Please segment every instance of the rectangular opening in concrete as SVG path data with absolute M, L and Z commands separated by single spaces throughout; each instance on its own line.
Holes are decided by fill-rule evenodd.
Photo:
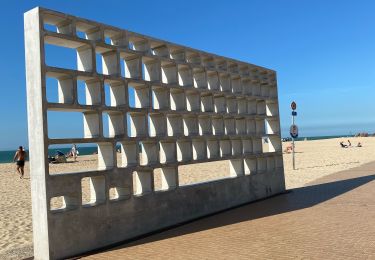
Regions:
M 156 81 L 156 82 L 160 81 L 161 65 L 159 60 L 157 59 L 152 58 L 148 57 L 144 57 L 142 58 L 143 70 L 144 77 L 143 79 L 147 81 Z
M 149 52 L 150 48 L 149 42 L 146 38 L 134 36 L 135 35 L 130 35 L 128 38 L 128 47 L 131 51 L 132 50 L 144 53 Z
M 183 134 L 183 123 L 182 116 L 178 114 L 167 114 L 166 119 L 167 117 L 167 135 L 170 136 L 182 136 Z
M 261 96 L 267 98 L 269 97 L 269 86 L 267 85 L 262 84 L 261 87 Z
M 145 85 L 141 83 L 132 82 L 128 82 L 128 89 L 129 105 L 130 107 L 139 108 L 146 108 L 150 107 L 150 101 L 151 103 L 150 96 L 150 89 L 148 85 Z
M 251 118 L 247 118 L 249 119 L 246 119 L 246 123 L 247 133 L 249 135 L 255 135 L 256 133 L 256 129 L 255 120 Z
M 262 119 L 257 119 L 255 120 L 256 130 L 256 134 L 257 136 L 261 136 L 265 135 L 266 131 L 265 133 L 265 121 Z
M 231 141 L 232 155 L 235 156 L 242 155 L 242 151 L 243 151 L 242 147 L 242 143 L 241 139 L 231 139 Z
M 124 121 L 125 117 L 123 113 L 121 112 L 113 111 L 109 111 L 111 112 L 106 112 L 102 113 L 103 123 L 103 136 L 112 138 L 113 137 L 123 137 L 125 134 L 125 123 Z
M 100 131 L 100 127 L 101 119 L 100 115 L 96 112 L 84 112 L 83 115 L 83 126 L 84 138 L 93 138 L 100 137 L 102 133 Z
M 201 160 L 206 159 L 206 147 L 205 140 L 203 139 L 192 139 L 192 143 L 193 157 L 194 160 Z
M 165 114 L 154 113 L 150 113 L 148 117 L 149 119 L 149 136 L 153 137 L 160 136 L 164 136 L 166 133 L 166 119 L 164 115 Z
M 216 68 L 220 71 L 227 71 L 227 64 L 226 60 L 219 58 L 220 59 L 216 59 L 215 64 L 216 62 Z
M 149 166 L 158 163 L 159 159 L 159 148 L 157 143 L 153 141 L 142 141 L 144 142 L 140 142 L 141 149 L 140 160 L 140 164 L 143 166 Z
M 247 113 L 247 102 L 246 98 L 237 98 L 237 104 L 238 114 L 246 115 Z
M 236 177 L 244 175 L 244 164 L 242 159 L 231 159 L 230 161 L 229 159 L 230 176 L 232 177 Z
M 204 66 L 209 69 L 215 69 L 215 61 L 214 57 L 210 56 L 201 56 L 203 65 Z
M 110 29 L 106 28 L 104 31 L 104 41 L 105 43 L 113 46 L 117 46 L 125 48 L 128 44 L 125 34 L 121 31 L 120 30 Z
M 105 170 L 114 168 L 116 165 L 116 152 L 115 148 L 112 143 L 98 143 L 98 170 Z
M 169 89 L 164 87 L 158 86 L 152 86 L 152 105 L 153 109 L 162 109 L 160 110 L 166 109 L 164 110 L 169 109 L 169 98 L 170 92 L 169 94 Z
M 226 73 L 220 73 L 219 76 L 220 90 L 223 92 L 230 92 L 231 90 L 231 86 L 230 75 Z
M 253 143 L 253 152 L 254 154 L 258 154 L 262 153 L 262 138 L 256 137 L 258 138 L 254 138 L 252 139 Z
M 199 135 L 203 136 L 206 135 L 210 135 L 212 134 L 212 130 L 211 117 L 207 116 L 198 116 L 199 134 Z
M 195 185 L 207 182 L 210 182 L 230 178 L 230 172 L 229 174 L 230 169 L 228 160 L 224 160 L 220 161 L 200 163 L 178 166 L 178 172 L 179 184 L 180 186 Z M 215 168 L 215 171 L 211 170 Z
M 69 138 L 81 138 L 85 137 L 84 134 L 84 124 L 82 124 L 83 117 L 81 112 L 73 112 L 51 111 L 47 111 L 48 129 L 48 137 L 52 139 Z M 99 122 L 95 120 L 97 122 L 93 122 L 89 126 L 93 133 L 99 134 L 99 126 L 94 124 Z M 69 127 L 67 127 L 66 122 L 69 122 Z
M 226 100 L 225 96 L 218 94 L 220 95 L 214 95 L 214 112 L 217 113 L 225 113 L 226 111 Z
M 122 81 L 106 80 L 104 85 L 105 93 L 105 98 L 106 104 L 107 106 L 116 107 L 120 107 L 125 105 L 127 100 L 127 95 L 126 89 Z
M 192 87 L 193 85 L 193 77 L 192 72 L 189 66 L 185 65 L 180 65 L 179 63 L 178 68 L 178 81 L 180 86 L 187 87 Z
M 280 138 L 277 136 L 270 136 L 266 138 L 266 148 L 262 150 L 264 151 L 262 152 L 278 152 L 282 150 L 282 146 Z
M 134 195 L 139 195 L 137 196 L 148 194 L 152 192 L 153 190 L 153 171 L 151 170 L 141 170 L 133 172 L 133 191 Z
M 213 97 L 211 93 L 207 92 L 202 92 L 201 95 L 201 99 L 200 97 L 201 103 L 201 111 L 204 112 L 213 112 Z
M 164 168 L 160 168 L 154 169 L 154 190 L 157 191 L 163 191 L 172 190 L 178 187 L 178 172 L 176 167 L 162 167 Z
M 105 75 L 111 75 L 116 76 L 120 75 L 119 64 L 119 58 L 116 50 L 108 49 L 102 47 L 98 47 L 95 49 L 96 53 L 96 62 L 97 60 L 96 69 L 97 73 Z
M 105 176 L 95 176 L 93 177 L 85 177 L 81 179 L 81 190 L 82 198 L 81 196 L 82 206 L 95 206 L 103 203 L 107 200 L 106 199 Z
M 220 87 L 218 73 L 215 71 L 207 71 L 207 77 L 208 89 L 211 90 L 219 90 Z
M 211 119 L 212 125 L 212 134 L 215 135 L 223 135 L 224 133 L 224 122 L 222 117 L 212 117 L 212 121 Z
M 265 120 L 266 124 L 266 134 L 279 134 L 280 130 L 279 125 L 279 121 L 276 119 L 269 118 Z
M 269 116 L 278 116 L 278 104 L 275 102 L 267 101 L 266 104 L 266 115 Z
M 162 82 L 168 84 L 178 84 L 178 79 L 177 66 L 175 63 L 167 61 L 162 61 L 161 66 L 162 78 Z
M 256 100 L 254 99 L 249 99 L 247 102 L 247 106 L 248 114 L 251 115 L 256 115 L 257 111 Z
M 186 91 L 186 102 L 187 110 L 190 111 L 200 111 L 200 93 L 196 91 L 192 90 L 190 91 Z
M 102 83 L 100 80 L 92 78 L 78 78 L 77 81 L 77 87 L 78 103 L 82 105 L 101 105 L 102 87 Z
M 169 50 L 166 44 L 165 44 L 161 42 L 155 41 L 151 41 L 149 42 L 150 46 L 151 52 L 152 55 L 161 57 L 168 58 L 169 54 Z
M 159 143 L 160 147 L 159 160 L 161 164 L 164 164 L 176 162 L 176 143 L 173 141 L 160 141 Z
M 235 120 L 236 134 L 239 135 L 245 135 L 247 132 L 246 123 L 246 119 L 244 118 L 236 118 Z
M 201 65 L 201 58 L 199 53 L 190 51 L 187 51 L 186 54 L 186 61 L 189 63 L 196 65 Z
M 129 141 L 124 141 L 117 143 L 116 147 L 119 147 L 121 153 L 117 153 L 117 167 L 122 168 L 134 166 L 138 165 L 139 149 L 139 147 L 137 142 Z
M 72 20 L 68 19 L 58 16 L 52 14 L 48 14 L 43 16 L 43 27 L 45 31 L 47 31 L 68 35 L 72 35 L 73 33 L 73 29 Z
M 193 75 L 194 87 L 197 88 L 206 89 L 207 87 L 207 82 L 206 73 L 204 69 L 202 68 L 194 68 L 193 71 Z
M 67 173 L 76 173 L 85 171 L 94 171 L 98 170 L 98 157 L 97 153 L 98 149 L 96 143 L 78 143 L 74 144 L 72 143 L 70 144 L 56 144 L 48 146 L 48 153 L 47 158 L 45 158 L 48 162 L 48 170 L 50 175 L 60 174 Z M 72 152 L 72 148 L 75 144 L 77 152 L 75 160 Z M 66 166 L 69 165 L 69 167 Z
M 224 158 L 225 157 L 231 156 L 232 154 L 231 141 L 228 139 L 223 139 L 225 140 L 221 140 L 219 141 L 220 151 L 220 157 Z
M 237 100 L 235 96 L 227 96 L 226 101 L 226 103 L 227 113 L 232 114 L 237 114 Z
M 77 21 L 76 24 L 76 28 L 77 36 L 81 38 L 91 40 L 98 41 L 102 40 L 102 32 L 100 28 L 100 27 L 97 26 L 92 24 L 81 21 Z
M 266 102 L 263 100 L 258 100 L 256 104 L 257 110 L 257 115 L 266 115 Z
M 184 115 L 183 117 L 183 121 L 184 135 L 187 136 L 191 136 L 198 135 L 199 133 L 199 131 L 197 117 L 193 115 Z
M 242 76 L 248 77 L 249 75 L 249 66 L 247 65 L 239 65 L 239 74 Z
M 235 76 L 231 78 L 231 81 L 232 93 L 239 94 L 243 93 L 242 92 L 241 77 L 237 76 Z
M 181 62 L 185 62 L 185 50 L 183 48 L 176 46 L 169 46 L 170 58 L 176 61 Z
M 228 64 L 228 71 L 232 73 L 237 73 L 239 72 L 238 68 L 238 64 L 230 62 Z
M 235 126 L 235 119 L 231 117 L 224 117 L 224 125 L 225 135 L 232 135 L 236 133 Z
M 129 137 L 140 137 L 145 136 L 147 135 L 146 118 L 146 114 L 137 112 L 128 112 L 127 115 L 127 122 L 129 122 L 128 133 Z
M 257 170 L 257 166 L 256 162 L 257 162 L 256 158 L 251 158 L 247 159 L 248 158 L 244 159 L 244 171 L 245 175 L 250 175 L 255 174 Z
M 122 76 L 127 78 L 134 79 L 140 79 L 142 75 L 142 67 L 141 56 L 137 55 L 138 54 L 124 52 L 120 52 L 121 73 Z
M 188 139 L 180 139 L 176 141 L 177 157 L 177 161 L 180 162 L 186 162 L 191 160 L 192 158 L 192 144 L 190 140 Z
M 113 187 L 110 187 L 109 190 L 108 197 L 110 201 L 119 201 L 129 199 L 131 196 L 131 187 L 129 186 L 117 186 Z
M 77 63 L 77 52 L 74 48 L 70 48 L 54 45 L 49 44 L 45 44 L 45 62 L 48 66 L 62 68 L 67 69 L 78 70 Z M 81 52 L 81 57 L 86 60 L 86 71 L 91 71 L 92 68 L 91 53 L 85 52 Z
M 66 74 L 61 74 L 47 73 L 46 82 L 46 91 L 47 101 L 51 103 L 55 103 L 70 104 L 74 103 L 75 95 L 76 97 L 75 93 L 74 78 Z
M 242 88 L 243 94 L 250 96 L 252 95 L 252 87 L 251 80 L 247 78 L 243 78 L 245 79 L 242 79 Z
M 58 197 L 53 197 L 50 199 L 49 208 L 50 206 L 50 211 L 55 212 L 64 211 L 78 208 L 78 198 L 74 196 L 56 196 Z
M 209 159 L 218 158 L 220 157 L 220 153 L 219 140 L 215 139 L 209 139 L 206 141 L 207 147 L 207 158 Z
M 258 82 L 253 82 L 252 89 L 252 94 L 253 96 L 257 96 L 257 97 L 261 96 L 261 94 L 260 83 Z
M 253 147 L 252 140 L 251 138 L 244 138 L 243 140 L 242 138 L 242 142 L 243 154 L 252 154 L 253 151 Z
M 185 92 L 183 90 L 174 88 L 171 88 L 170 91 L 170 102 L 171 110 L 180 111 L 185 110 L 186 108 Z

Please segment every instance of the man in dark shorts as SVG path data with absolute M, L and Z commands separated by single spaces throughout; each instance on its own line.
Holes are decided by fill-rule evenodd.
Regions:
M 27 154 L 24 150 L 22 146 L 19 146 L 19 148 L 15 154 L 14 157 L 13 161 L 17 162 L 16 163 L 16 167 L 17 171 L 20 175 L 20 179 L 22 179 L 24 175 L 24 168 L 25 162 L 27 155 Z

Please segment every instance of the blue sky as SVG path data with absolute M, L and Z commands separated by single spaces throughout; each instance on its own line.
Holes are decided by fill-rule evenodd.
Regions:
M 10 1 L 3 3 L 0 24 L 2 34 L 0 68 L 2 81 L 0 99 L 0 150 L 11 149 L 19 145 L 27 145 L 26 89 L 25 84 L 23 26 L 23 13 L 36 6 L 41 6 L 164 39 L 184 45 L 274 69 L 278 74 L 278 80 L 281 120 L 283 136 L 287 136 L 287 130 L 290 124 L 290 101 L 295 100 L 298 105 L 298 115 L 297 120 L 301 136 L 347 134 L 362 131 L 375 132 L 374 100 L 375 96 L 374 84 L 375 74 L 375 21 L 373 17 L 375 10 L 375 1 L 320 1 L 314 0 L 296 1 L 265 0 L 242 1 L 160 1 L 157 4 L 149 1 L 84 1 L 68 1 Z M 69 132 L 69 122 L 63 119 L 59 122 L 63 130 Z

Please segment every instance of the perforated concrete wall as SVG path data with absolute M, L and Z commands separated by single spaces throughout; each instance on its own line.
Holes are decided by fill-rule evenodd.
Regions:
M 35 259 L 61 258 L 78 254 L 132 238 L 179 223 L 281 192 L 285 189 L 281 148 L 276 76 L 274 71 L 250 64 L 208 53 L 110 26 L 45 9 L 36 8 L 25 13 L 25 36 L 30 163 L 32 194 L 34 245 Z M 48 146 L 74 144 L 96 143 L 98 147 L 98 170 L 63 174 L 49 174 Z M 179 186 L 178 166 L 219 160 L 229 160 L 230 168 L 228 178 L 186 186 Z M 84 138 L 50 138 L 48 131 L 48 111 L 78 112 L 83 114 Z M 76 50 L 76 68 L 68 68 L 46 66 L 45 45 L 54 45 Z M 58 82 L 58 101 L 52 103 L 47 101 L 47 78 L 55 78 Z M 83 178 L 90 178 L 90 201 L 83 204 L 81 182 Z M 85 82 L 86 97 L 84 104 L 77 101 L 77 80 Z M 162 186 L 160 192 L 154 189 L 153 172 L 155 168 L 161 168 Z M 109 137 L 103 134 L 103 114 L 109 114 Z M 64 198 L 61 207 L 53 210 L 50 205 L 53 198 Z M 104 85 L 109 85 L 110 104 L 106 103 Z M 121 145 L 121 162 L 117 162 L 116 145 Z M 135 103 L 130 105 L 129 88 L 133 88 Z M 101 67 L 98 63 L 97 55 L 101 55 Z

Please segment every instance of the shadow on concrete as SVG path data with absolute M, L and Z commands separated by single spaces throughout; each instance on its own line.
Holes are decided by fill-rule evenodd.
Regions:
M 248 204 L 206 217 L 201 218 L 197 220 L 156 233 L 146 236 L 140 239 L 117 244 L 117 248 L 112 247 L 108 247 L 106 251 L 130 247 L 165 239 L 210 229 L 265 217 L 285 213 L 310 207 L 329 200 L 359 187 L 375 179 L 375 175 L 370 175 L 366 176 L 342 180 L 293 189 L 286 193 L 270 198 Z

